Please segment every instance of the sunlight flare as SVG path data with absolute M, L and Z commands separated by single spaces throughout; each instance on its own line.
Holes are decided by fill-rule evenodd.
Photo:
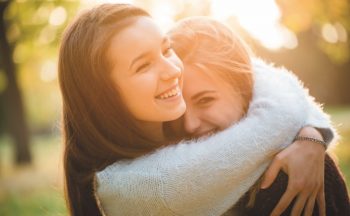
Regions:
M 44 62 L 41 67 L 40 73 L 40 77 L 43 82 L 50 82 L 56 79 L 57 77 L 57 66 L 55 62 L 51 60 L 47 60 L 49 61 Z
M 54 26 L 58 26 L 63 24 L 66 21 L 67 17 L 67 13 L 65 8 L 60 6 L 58 7 L 56 7 L 51 13 L 49 19 L 49 23 Z
M 265 47 L 269 49 L 278 49 L 284 47 L 290 49 L 292 49 L 296 47 L 298 43 L 295 34 L 279 23 L 281 17 L 281 13 L 274 0 L 255 1 L 251 0 L 242 1 L 236 0 L 214 0 L 211 5 L 212 13 L 213 17 L 223 21 L 227 20 L 228 18 L 232 16 L 236 17 L 239 23 L 252 37 L 256 39 Z

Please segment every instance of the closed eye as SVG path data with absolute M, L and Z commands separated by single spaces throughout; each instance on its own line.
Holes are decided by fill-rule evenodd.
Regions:
M 200 98 L 197 102 L 197 104 L 202 106 L 207 105 L 214 101 L 216 99 L 213 97 L 204 97 Z
M 139 73 L 145 70 L 146 68 L 147 70 L 148 65 L 149 67 L 151 63 L 149 62 L 147 62 L 141 65 L 136 69 L 136 73 Z

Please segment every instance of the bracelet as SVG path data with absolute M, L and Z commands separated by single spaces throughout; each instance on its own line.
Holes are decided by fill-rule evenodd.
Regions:
M 294 141 L 309 141 L 313 142 L 318 143 L 324 146 L 325 149 L 327 149 L 327 143 L 325 141 L 314 138 L 301 136 L 297 136 Z

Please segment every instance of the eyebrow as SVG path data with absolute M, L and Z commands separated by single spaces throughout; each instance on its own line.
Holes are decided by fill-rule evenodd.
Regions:
M 206 94 L 210 93 L 214 93 L 217 91 L 211 90 L 204 90 L 206 91 L 202 91 L 198 93 L 191 97 L 191 100 L 195 100 Z
M 136 62 L 148 55 L 148 52 L 145 52 L 141 54 L 132 61 L 129 68 L 130 70 Z M 166 35 L 166 37 L 164 37 L 161 43 L 162 45 L 170 40 L 169 39 Z

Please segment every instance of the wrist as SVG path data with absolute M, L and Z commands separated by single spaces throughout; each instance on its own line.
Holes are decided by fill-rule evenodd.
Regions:
M 299 132 L 297 136 L 298 137 L 308 137 L 323 141 L 324 141 L 322 134 L 316 129 L 314 127 L 306 126 L 307 127 L 303 127 Z
M 311 137 L 303 136 L 298 136 L 293 140 L 296 141 L 307 141 L 315 143 L 322 145 L 325 149 L 327 149 L 327 145 L 326 142 L 320 139 L 315 138 Z

